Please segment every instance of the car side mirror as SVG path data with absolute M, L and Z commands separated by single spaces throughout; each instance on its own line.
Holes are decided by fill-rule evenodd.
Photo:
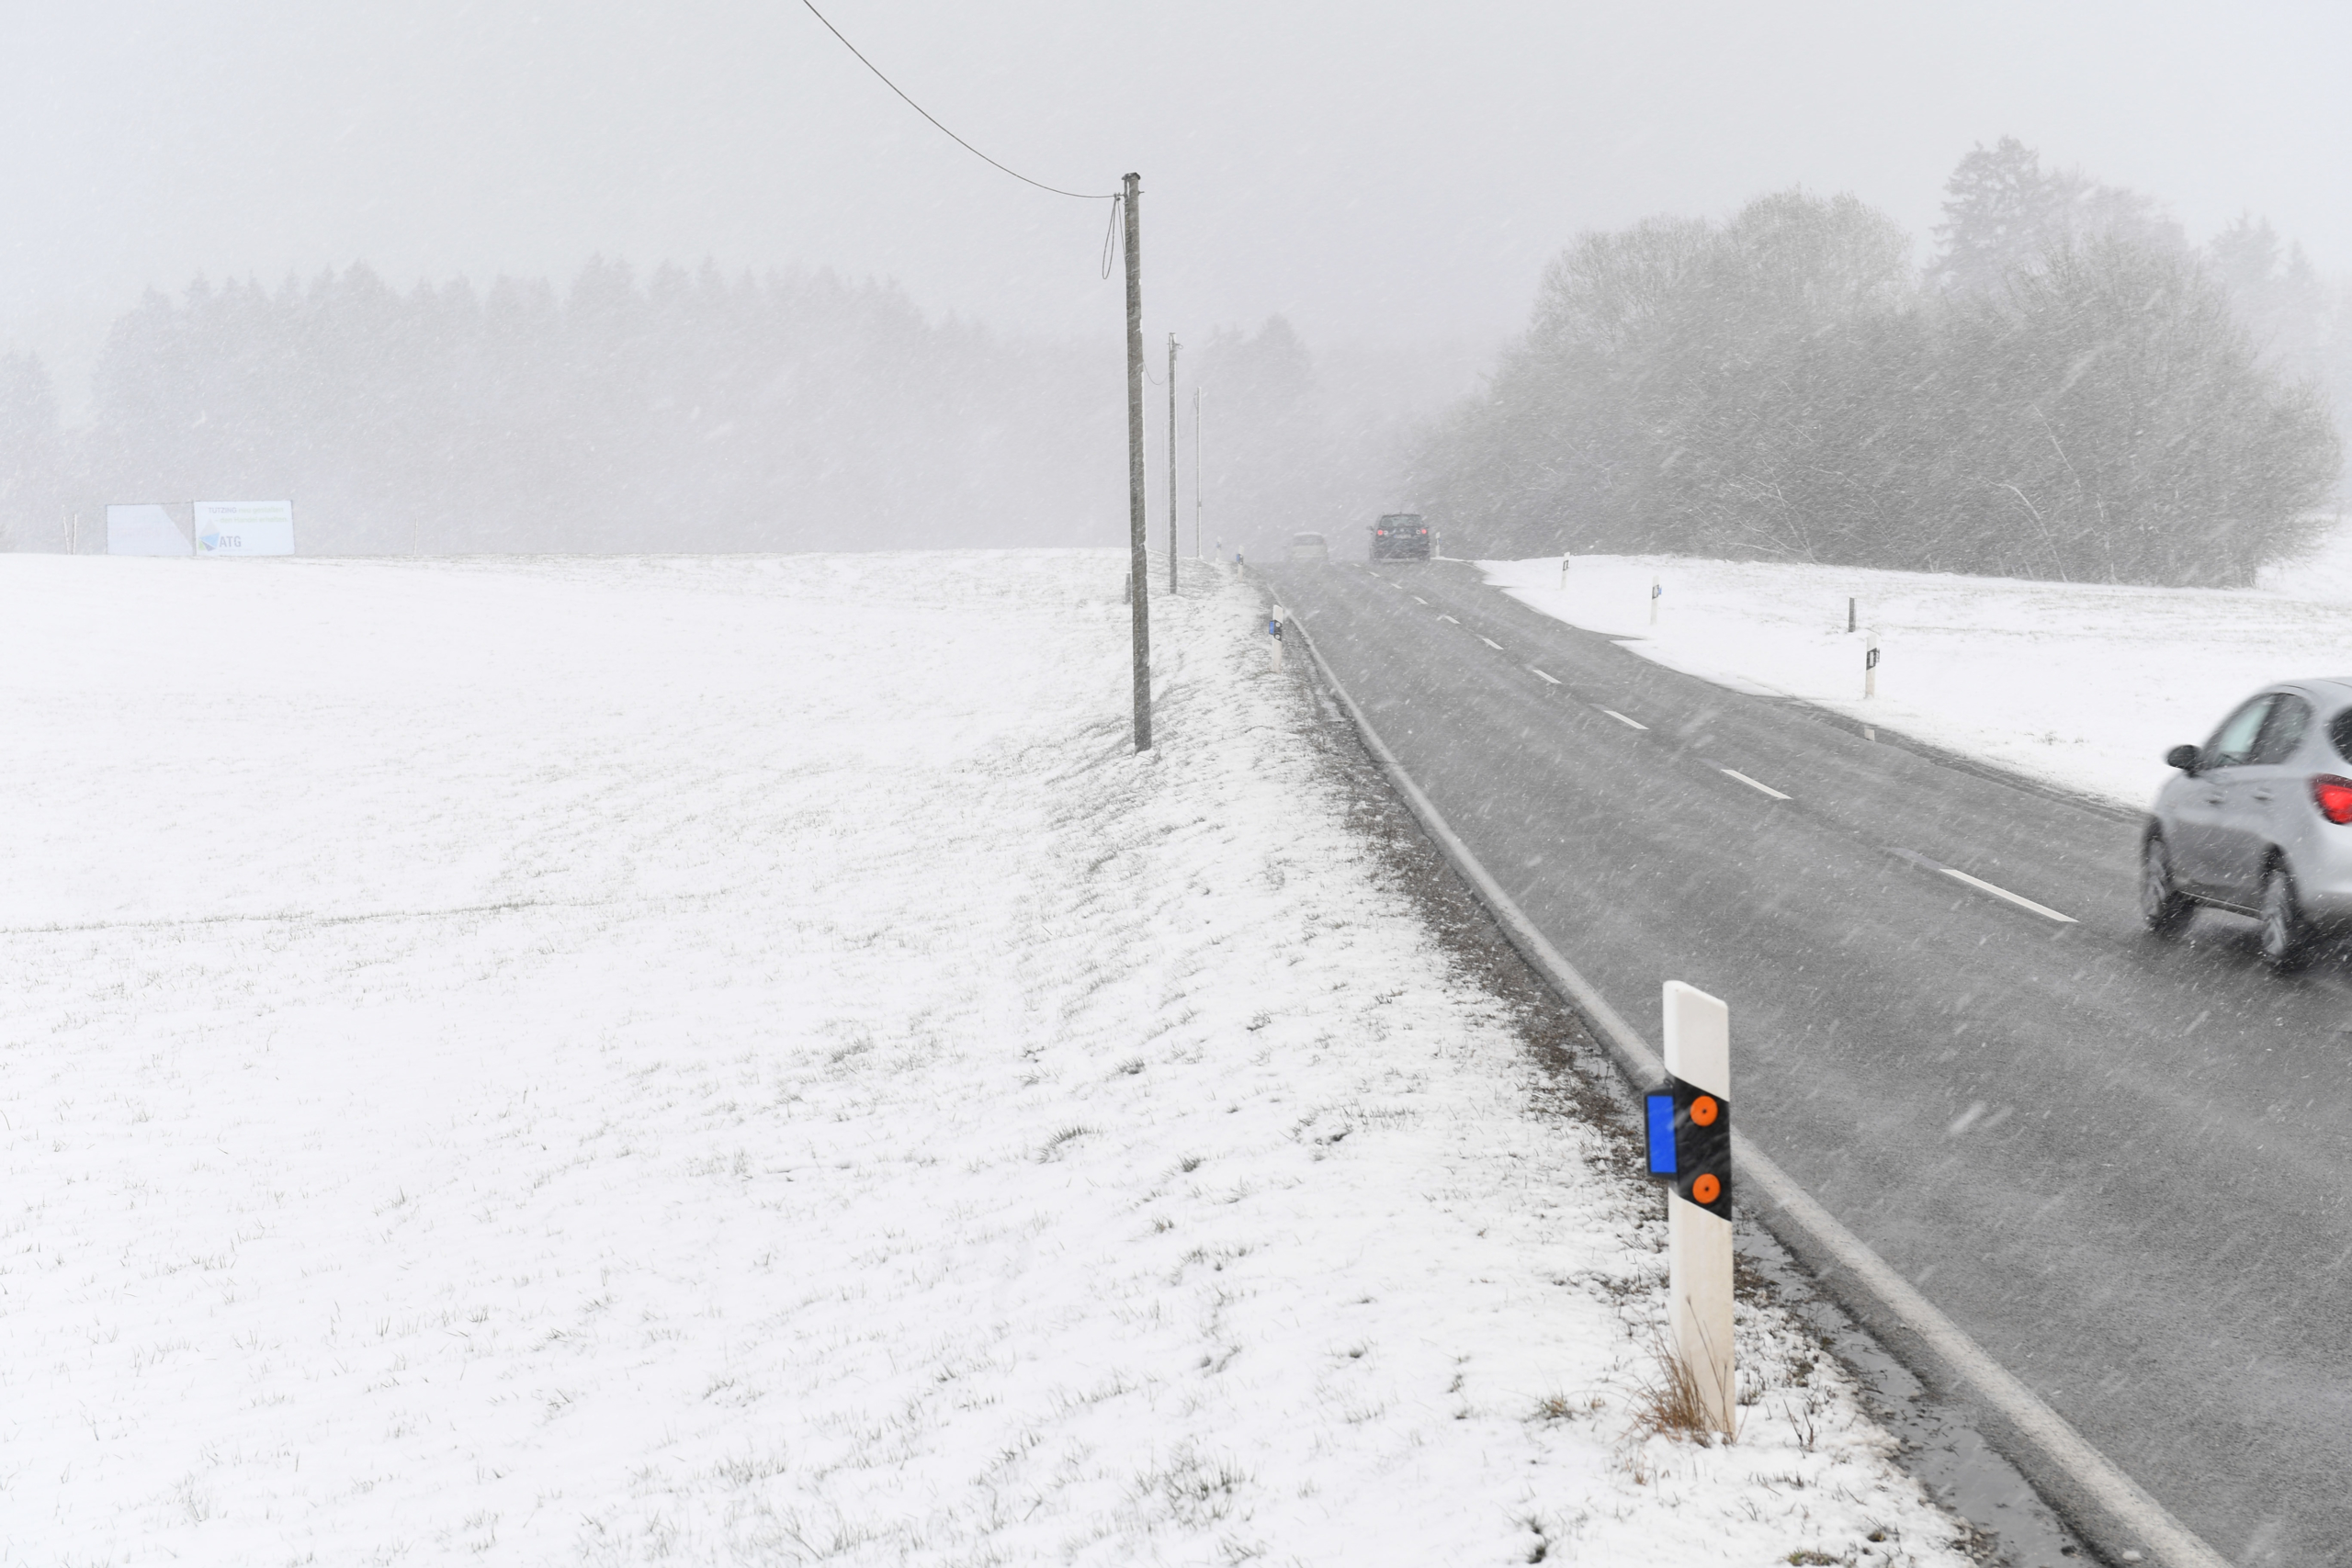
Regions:
M 2192 774 L 2197 772 L 2199 759 L 2199 749 L 2194 745 L 2183 744 L 2172 748 L 2165 755 L 2165 761 L 2169 767 Z

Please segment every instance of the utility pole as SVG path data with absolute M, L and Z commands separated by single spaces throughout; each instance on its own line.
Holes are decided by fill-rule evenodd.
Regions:
M 1180 345 L 1172 333 L 1169 335 L 1168 385 L 1168 442 L 1170 514 L 1170 592 L 1172 596 L 1178 592 L 1178 465 L 1176 364 Z
M 1134 744 L 1137 752 L 1151 748 L 1148 592 L 1143 395 L 1144 369 L 1141 328 L 1139 208 L 1139 174 L 1124 175 L 1125 275 L 1126 296 L 1127 404 L 1129 445 L 1132 606 L 1133 716 Z
M 1194 392 L 1195 457 L 1195 555 L 1198 559 L 1202 552 L 1202 445 L 1201 389 L 1196 384 Z

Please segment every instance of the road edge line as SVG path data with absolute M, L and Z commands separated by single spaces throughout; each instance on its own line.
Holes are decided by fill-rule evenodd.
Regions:
M 1847 1228 L 1743 1134 L 1734 1132 L 1736 1189 L 1761 1190 L 1763 1203 L 1741 1202 L 1812 1269 L 1825 1290 L 1915 1373 L 1986 1417 L 1987 1435 L 2065 1520 L 2104 1554 L 2119 1560 L 2128 1549 L 2169 1568 L 2230 1568 L 2229 1562 L 2188 1529 Z M 1391 752 L 1324 659 L 1303 616 L 1292 618 L 1327 686 L 1337 695 L 1359 735 L 1421 825 L 1483 899 L 1513 945 L 1568 1005 L 1592 1025 L 1637 1093 L 1665 1077 L 1661 1057 L 1542 934 L 1462 840 Z

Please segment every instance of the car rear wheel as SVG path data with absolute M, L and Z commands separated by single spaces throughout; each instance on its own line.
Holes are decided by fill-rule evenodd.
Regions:
M 2260 953 L 2266 964 L 2276 973 L 2289 973 L 2300 967 L 2308 956 L 2312 940 L 2311 931 L 2294 893 L 2291 878 L 2284 863 L 2273 863 L 2265 876 L 2260 905 Z
M 2195 901 L 2176 888 L 2170 869 L 2168 852 L 2161 835 L 2151 832 L 2144 840 L 2140 891 L 2141 912 L 2147 929 L 2162 937 L 2175 935 L 2184 929 L 2195 912 Z

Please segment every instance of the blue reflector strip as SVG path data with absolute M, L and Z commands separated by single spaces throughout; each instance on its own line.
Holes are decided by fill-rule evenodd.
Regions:
M 1674 1098 L 1669 1092 L 1646 1096 L 1648 1168 L 1652 1175 L 1674 1175 L 1678 1171 L 1674 1133 Z

